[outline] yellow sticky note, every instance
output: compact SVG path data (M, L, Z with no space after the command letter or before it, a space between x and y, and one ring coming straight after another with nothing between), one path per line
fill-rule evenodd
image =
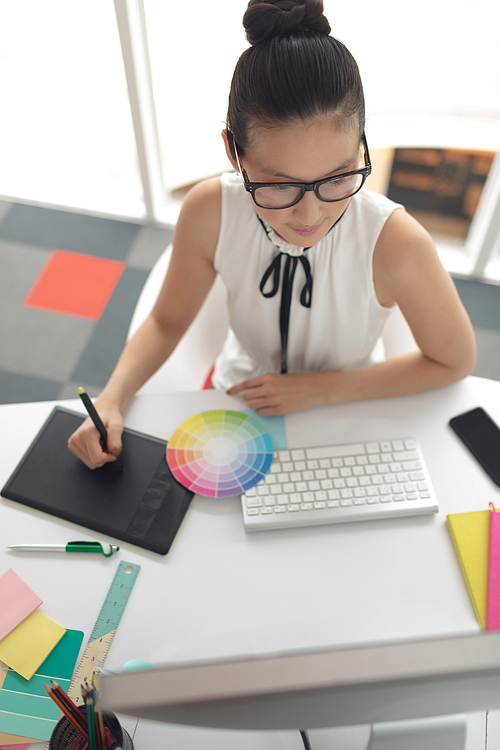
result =
M0 691L1 689L4 681L7 674L8 667L5 665L0 661Z
M26 679L30 679L38 668L56 646L66 632L66 630L36 609L31 615L30 615L7 636L0 643L0 659L12 669Z
M488 565L489 532L490 510L451 514L447 516L448 524L473 606L480 625L484 631L486 625L487 585Z

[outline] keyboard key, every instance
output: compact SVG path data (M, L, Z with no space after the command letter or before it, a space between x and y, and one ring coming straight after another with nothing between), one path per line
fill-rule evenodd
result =
M305 451L302 449L295 449L291 451L291 454L292 460L296 461L297 460L301 460L305 459Z
M257 497L250 497L246 499L246 502L247 508L258 507L262 506L262 499Z
M409 461L418 459L418 453L415 451L403 451L401 452L396 452L392 455L394 455L394 460L399 461Z
M410 480L415 481L421 481L425 479L425 474L421 471L416 471L414 472L410 472L409 476Z

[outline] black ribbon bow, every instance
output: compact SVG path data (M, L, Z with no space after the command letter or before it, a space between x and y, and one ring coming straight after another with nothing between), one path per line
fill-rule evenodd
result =
M259 288L263 296L267 298L274 297L277 293L280 285L281 265L283 255L286 259L283 274L280 309L281 361L281 374L287 373L287 356L288 336L293 285L295 274L299 260L304 270L306 280L301 292L300 299L301 306L311 308L313 282L309 260L304 255L296 256L291 256L280 251L272 261L262 277ZM264 287L272 276L272 288L266 292Z

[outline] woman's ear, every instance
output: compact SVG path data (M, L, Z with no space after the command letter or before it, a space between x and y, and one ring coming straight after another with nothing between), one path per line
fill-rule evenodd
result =
M231 152L231 149L229 145L229 138L232 137L228 135L228 132L225 128L221 133L225 148L227 156L233 168L238 172L238 166L236 160Z

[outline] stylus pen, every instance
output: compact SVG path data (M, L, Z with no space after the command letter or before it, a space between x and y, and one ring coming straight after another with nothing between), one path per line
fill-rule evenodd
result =
M6 548L12 550L30 552L76 552L101 553L108 557L119 550L119 547L115 545L109 545L109 551L105 551L104 547L100 542L86 541L73 541L66 544L22 544L10 545Z
M79 387L78 392L83 403L96 428L99 432L101 445L104 451L107 451L107 431L90 398L83 388Z

